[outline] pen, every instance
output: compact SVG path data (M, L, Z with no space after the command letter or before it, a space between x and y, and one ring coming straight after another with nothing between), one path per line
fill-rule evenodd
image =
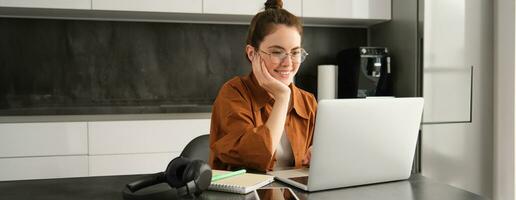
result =
M246 173L246 170L244 169L240 170L239 170L223 174L213 176L211 180L212 182L227 178L235 176Z

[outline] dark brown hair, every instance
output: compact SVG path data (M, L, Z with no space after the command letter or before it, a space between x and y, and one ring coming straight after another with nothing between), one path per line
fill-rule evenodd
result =
M253 46L254 48L258 48L265 36L271 33L275 30L275 25L285 25L289 27L295 27L298 31L302 37L303 31L302 26L300 20L294 15L286 10L282 8L283 4L282 0L267 0L264 4L265 6L264 11L257 13L253 18L249 27L248 31L246 44ZM246 54L246 58L249 59Z

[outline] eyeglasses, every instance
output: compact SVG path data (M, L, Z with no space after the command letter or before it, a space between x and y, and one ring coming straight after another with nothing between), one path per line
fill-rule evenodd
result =
M300 48L293 51L289 53L285 52L284 50L276 49L271 50L271 52L267 52L260 49L260 53L261 52L268 55L270 59L273 64L279 64L283 62L286 57L290 55L293 64L294 63L299 64L303 62L308 54L304 49Z

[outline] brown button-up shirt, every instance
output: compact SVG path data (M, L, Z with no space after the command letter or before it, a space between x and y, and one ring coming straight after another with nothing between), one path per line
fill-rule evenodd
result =
M273 169L275 161L275 152L270 152L272 145L272 140L269 129L265 126L273 105L274 101L266 91L260 86L252 73L246 76L236 77L230 80L223 85L213 105L212 112L210 136L210 152L209 163L212 168L229 170L239 168L246 168L261 171L269 171ZM303 159L312 142L317 103L313 95L291 84L291 100L285 124L285 130L294 155L295 167L301 167Z

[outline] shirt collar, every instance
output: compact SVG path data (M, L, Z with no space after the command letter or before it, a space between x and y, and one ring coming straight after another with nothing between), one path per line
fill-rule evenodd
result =
M244 80L248 86L251 91L252 95L256 102L254 105L257 110L261 109L267 104L273 104L274 100L268 93L267 91L260 86L253 73L251 72L248 76L244 78ZM297 114L301 117L306 119L310 118L308 116L307 110L304 103L302 94L300 89L292 83L289 86L291 90L291 102L289 112L294 109Z

